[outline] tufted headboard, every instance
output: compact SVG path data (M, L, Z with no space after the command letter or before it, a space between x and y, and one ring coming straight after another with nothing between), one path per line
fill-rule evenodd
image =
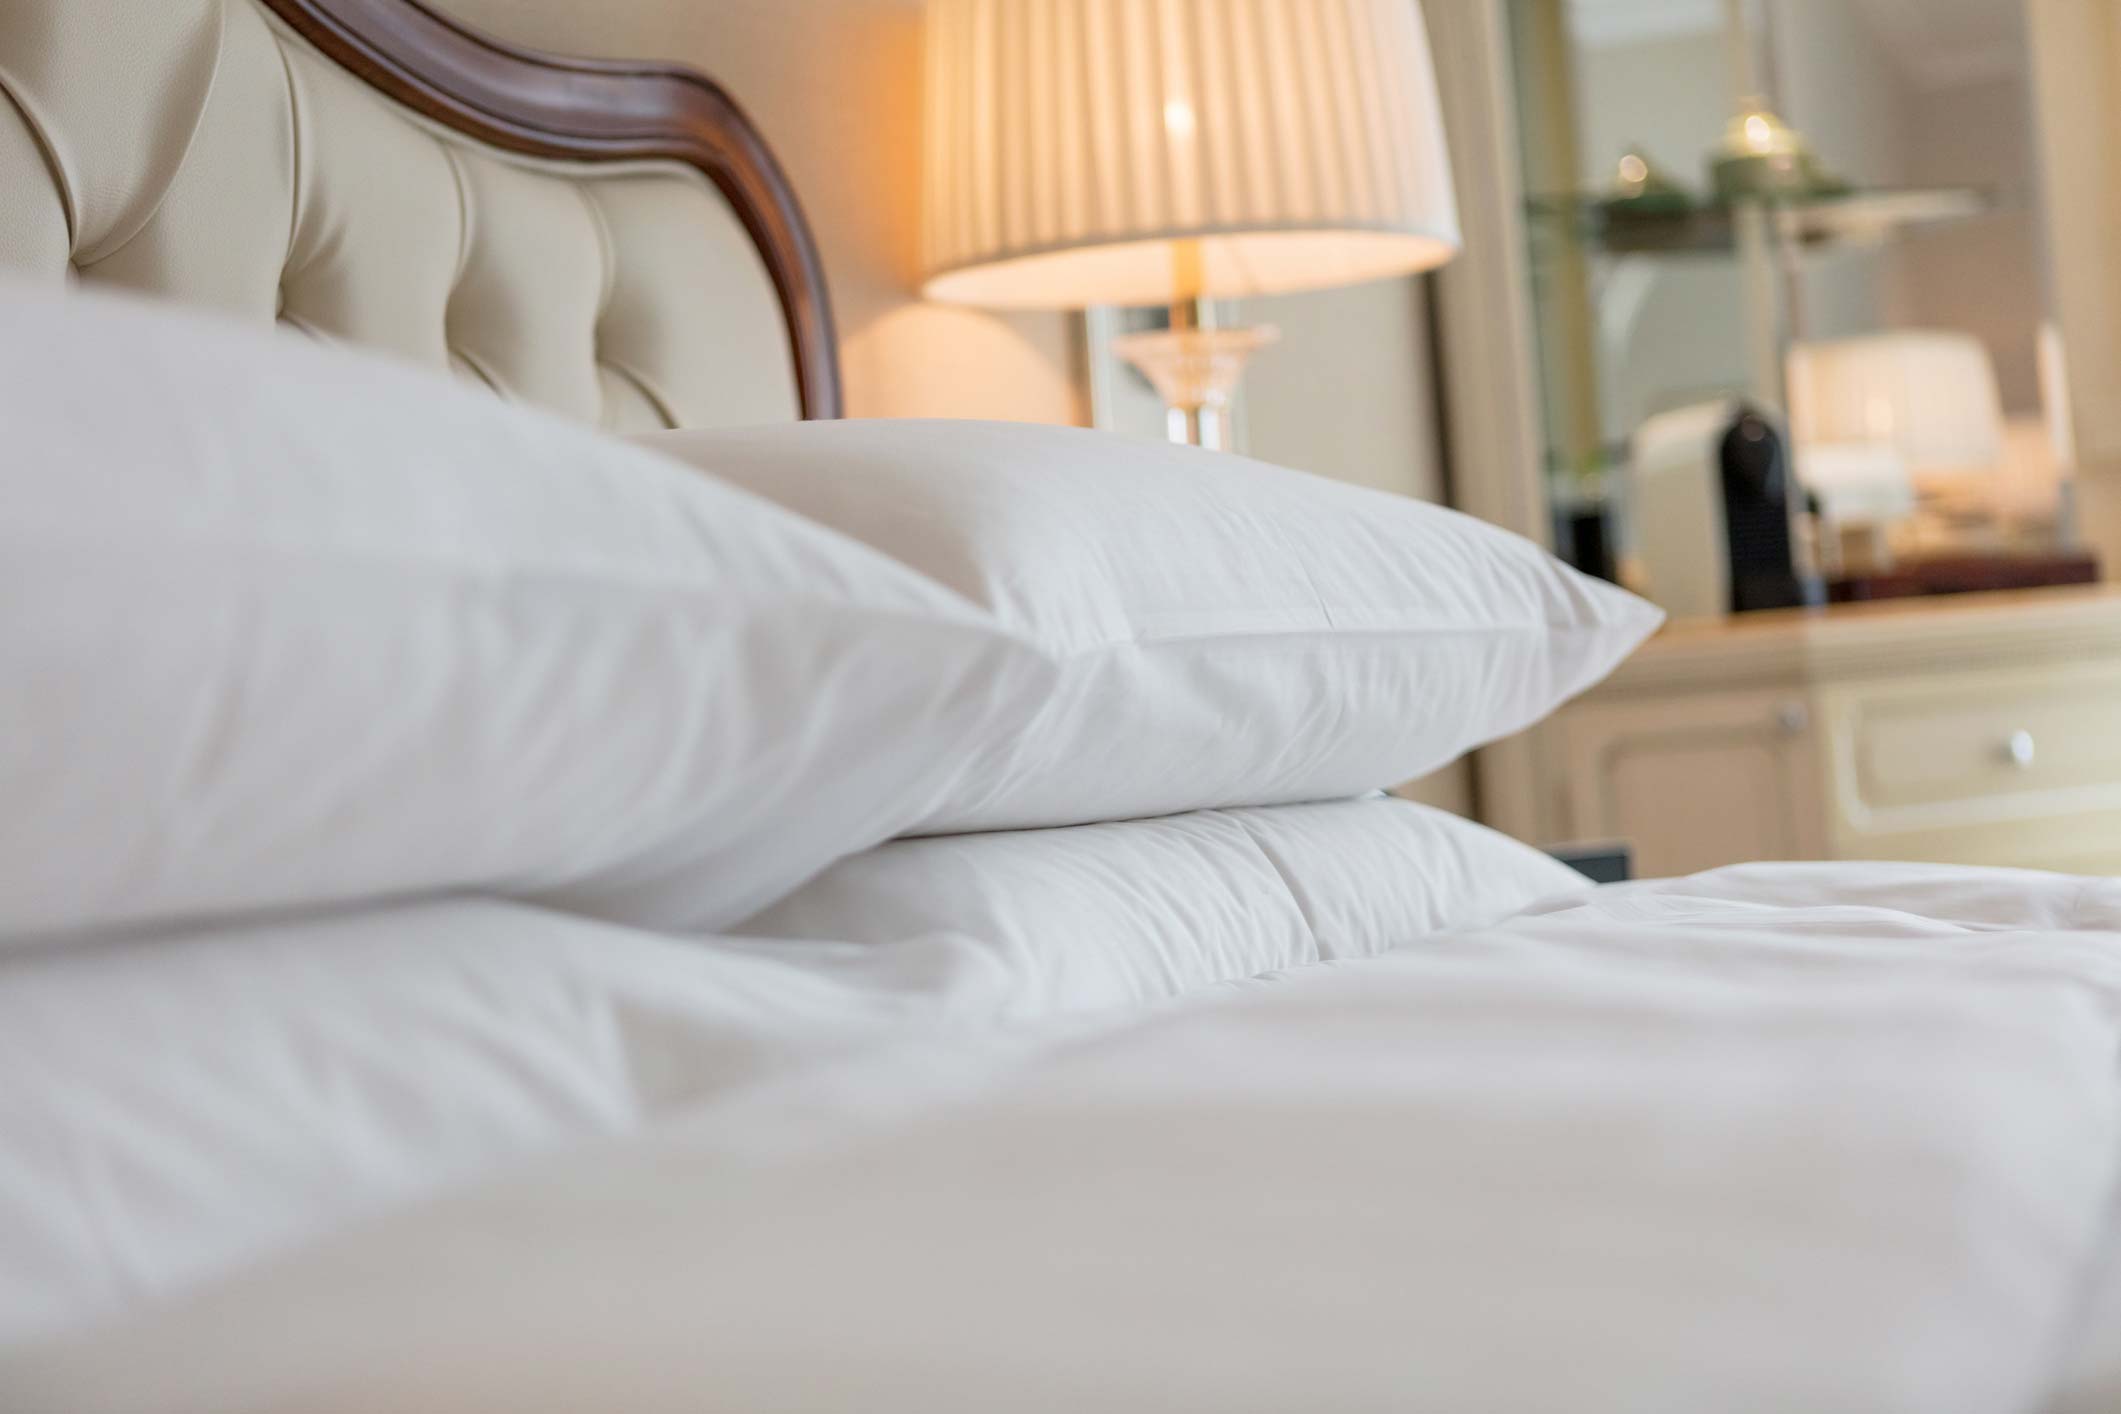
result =
M480 36L410 0L0 0L0 270L129 287L397 353L487 384L500 393L617 429L747 423L840 413L834 336L819 259L796 199L757 131L716 84L683 68L540 56Z

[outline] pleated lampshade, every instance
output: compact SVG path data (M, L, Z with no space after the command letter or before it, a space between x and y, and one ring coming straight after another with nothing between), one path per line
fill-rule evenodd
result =
M1437 92L1418 0L930 0L927 13L924 289L930 297L992 306L1069 308L1167 303L1176 298L1227 298L1349 283L1438 266L1456 252L1460 237Z
M1787 378L1792 434L1799 444L1864 444L1891 448L1917 477L1993 474L2003 457L2004 420L1993 364L1986 346L1972 335L1942 331L1902 330L1877 335L1794 345L1787 359Z

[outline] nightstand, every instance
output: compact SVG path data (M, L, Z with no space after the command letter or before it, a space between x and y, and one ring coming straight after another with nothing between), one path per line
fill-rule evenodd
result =
M1627 840L1644 877L1684 873L1750 859L1834 858L1908 859L2121 874L2121 587L2087 586L1759 614L1670 624L1603 684L1556 715L1540 738L1550 793L1550 838Z

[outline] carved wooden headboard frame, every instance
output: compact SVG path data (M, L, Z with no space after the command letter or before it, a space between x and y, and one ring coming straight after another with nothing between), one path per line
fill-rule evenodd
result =
M413 0L261 0L323 55L393 99L454 130L498 147L543 158L589 160L660 158L685 162L706 174L723 193L762 255L785 312L803 416L837 418L843 410L836 339L819 253L789 181L752 122L722 88L703 75L677 65L577 58L530 51L477 33Z

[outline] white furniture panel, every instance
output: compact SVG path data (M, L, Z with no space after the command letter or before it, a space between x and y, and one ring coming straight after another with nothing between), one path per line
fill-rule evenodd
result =
M1690 873L1742 859L1812 859L1823 852L1817 765L1808 707L1801 697L1772 691L1678 694L1650 701L1590 703L1568 714L1562 725L1567 738L1567 832L1572 839L1626 839L1634 848L1637 874L1658 877Z
M1657 636L1606 683L1564 710L1547 729L1546 748L1557 763L1545 831L1555 839L1626 839L1642 875L1670 875L1759 858L1903 859L2121 874L2121 592L2103 586L1679 623Z

